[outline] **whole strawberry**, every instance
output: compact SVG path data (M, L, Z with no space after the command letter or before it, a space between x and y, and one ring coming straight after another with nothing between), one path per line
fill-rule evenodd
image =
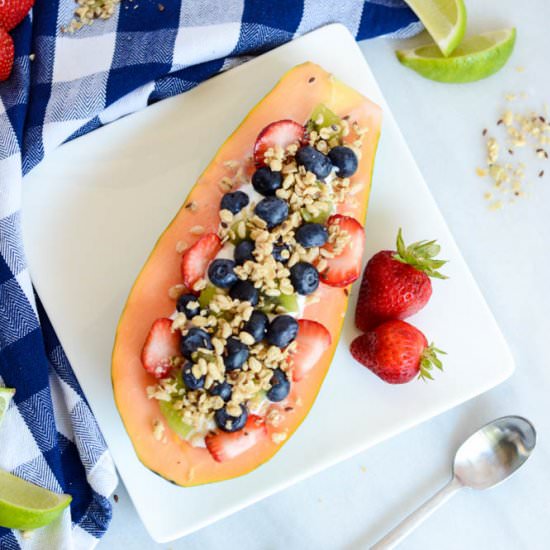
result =
M375 329L356 338L351 345L351 353L354 358L383 380L391 384L401 384L406 383L417 377L421 379L433 379L430 372L434 366L442 371L442 364L436 353L445 354L440 350L435 348L433 344L429 345L423 333L407 322L399 320L392 320L382 324Z
M35 0L0 0L0 26L7 31L11 30L23 20L33 5Z
M12 70L14 58L14 45L11 36L7 32L7 31L0 27L0 81L4 81L9 77Z
M390 319L404 319L416 313L425 306L432 294L432 288L430 277L447 278L437 271L447 261L435 259L441 248L435 241L421 241L405 246L400 228L397 236L396 251L384 250L374 255L367 264L362 279L356 311L355 323L358 328L365 332Z

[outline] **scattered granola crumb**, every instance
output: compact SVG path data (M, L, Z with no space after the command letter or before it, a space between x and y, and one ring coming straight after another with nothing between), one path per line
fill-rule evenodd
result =
M119 502L119 496L116 494L114 494L113 497L114 502L117 503Z
M484 168L477 167L476 170L476 174L480 177L485 177L487 174L487 170L483 169Z
M516 72L521 73L525 72L525 67L521 66L517 66L516 68Z
M31 53L30 55L29 53L29 59L31 62L34 61L36 56L35 57L35 53Z
M364 473L368 470L367 469L366 467L362 465L363 466L360 466L361 471Z
M25 531L21 531L21 536L24 540L28 540L32 538L34 533L34 531L32 530L23 530Z
M494 164L498 160L499 146L496 140L492 137L487 140L487 162L489 165Z
M97 19L107 20L112 16L120 0L75 0L78 7L74 11L73 18L67 26L61 28L61 31L72 34L80 29L85 25L91 25Z
M549 158L548 147L550 143L550 124L548 120L548 105L544 106L543 115L523 107L518 101L518 106L513 109L505 108L496 122L496 126L500 126L504 134L500 136L491 136L486 138L486 167L476 167L477 176L482 177L489 176L491 184L491 190L484 193L484 199L493 201L489 206L490 210L499 210L506 203L514 203L515 199L503 201L512 194L515 198L526 196L524 189L528 174L541 178L545 172L539 168L534 170L523 162L514 163L499 161L499 153L501 149L506 151L509 156L523 156L531 154L536 158L544 161ZM525 93L515 94L510 93L505 95L506 101L513 101L517 99L527 97ZM482 131L482 136L488 136L489 130L485 127Z
M165 10L165 6L163 4L159 3L157 7L159 12L163 12Z

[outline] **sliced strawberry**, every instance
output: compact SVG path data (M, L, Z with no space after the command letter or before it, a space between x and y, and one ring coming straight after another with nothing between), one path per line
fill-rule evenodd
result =
M216 462L223 462L232 459L251 449L267 434L266 426L263 419L252 414L248 419L243 429L232 433L219 431L217 432L212 432L205 437L206 447Z
M141 359L143 366L147 372L157 378L161 378L165 377L171 367L171 358L181 355L180 350L180 343L181 335L177 332L171 332L172 320L168 318L159 318L153 323L143 348L142 350Z
M184 285L188 288L192 290L196 281L205 275L208 265L215 257L222 247L220 238L214 233L210 233L201 237L195 244L185 251L182 257L181 266L181 271Z
M274 122L265 127L260 133L257 138L254 147L254 158L257 167L265 165L264 158L265 152L270 148L275 148L277 145L284 149L293 143L299 143L303 140L305 132L304 126L292 120L287 119Z
M351 217L337 214L330 217L327 221L329 232L331 226L338 225L341 232L346 232L351 238L344 247L342 251L336 256L327 260L328 267L319 274L321 279L326 285L337 287L345 287L352 283L359 277L361 270L361 264L365 243L365 234L364 229L360 223L355 219ZM334 245L329 241L323 248L331 252L334 252Z
M297 344L297 348L296 352L292 354L293 374L293 381L300 381L317 363L325 351L330 347L332 340L330 332L321 324L315 321L301 318L298 322L298 334L296 340Z

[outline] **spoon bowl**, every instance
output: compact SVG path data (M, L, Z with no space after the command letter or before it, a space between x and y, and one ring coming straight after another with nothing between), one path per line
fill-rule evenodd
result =
M530 422L524 418L517 416L507 416L495 420L485 425L467 439L460 447L455 455L454 466L454 475L464 486L479 490L489 488L505 480L517 470L529 457L536 444L536 431Z

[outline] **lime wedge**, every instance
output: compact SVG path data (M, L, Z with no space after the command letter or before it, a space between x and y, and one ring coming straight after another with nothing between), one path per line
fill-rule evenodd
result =
M4 415L8 408L10 402L14 394L15 394L15 390L11 388L0 387L0 425L1 425Z
M447 56L451 54L461 41L464 36L466 28L466 10L463 0L405 0L421 21L436 43L443 55Z
M72 497L66 494L58 494L28 482L5 471L0 469L0 526L14 529L31 530L47 525L60 515L63 510L70 504Z
M509 58L513 50L516 37L516 28L511 28L468 37L457 47L452 56L448 57L443 57L436 45L426 45L408 50L400 50L395 53L402 64L414 70L426 78L442 82L457 83L471 82L485 78L495 73L503 67Z

